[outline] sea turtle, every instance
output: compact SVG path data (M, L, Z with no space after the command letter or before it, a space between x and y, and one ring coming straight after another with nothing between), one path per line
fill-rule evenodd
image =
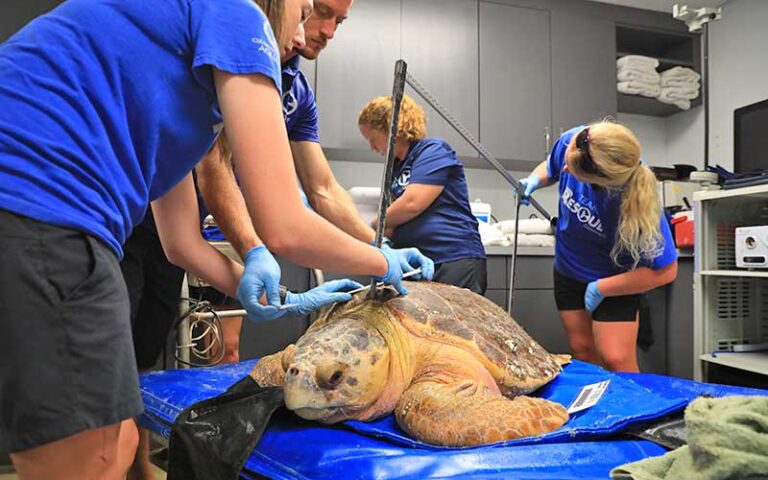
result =
M487 299L468 290L438 283L409 282L407 297L385 292L387 299L367 300L364 293L358 294L348 303L336 306L312 325L296 344L260 360L250 374L260 386L283 386L287 407L303 418L330 424L349 419L371 421L393 412L400 427L412 437L431 444L449 446L472 446L543 434L558 428L566 422L568 414L561 404L525 395L553 380L570 357L550 354L536 342L504 311Z

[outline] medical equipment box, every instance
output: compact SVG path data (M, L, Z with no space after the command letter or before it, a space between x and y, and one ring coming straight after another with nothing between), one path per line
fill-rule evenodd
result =
M763 268L768 269L768 224L761 226L757 226L739 227L735 229L735 242L736 266L740 268Z

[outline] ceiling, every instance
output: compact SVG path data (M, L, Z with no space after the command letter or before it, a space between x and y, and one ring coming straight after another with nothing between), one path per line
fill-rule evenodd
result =
M591 0L603 3L607 3L644 9L666 12L671 14L674 4L686 5L690 8L713 7L721 6L726 0Z

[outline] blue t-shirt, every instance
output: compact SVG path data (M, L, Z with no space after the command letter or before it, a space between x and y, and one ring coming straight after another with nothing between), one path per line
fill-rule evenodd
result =
M572 138L586 127L580 126L567 131L556 141L547 161L547 175L554 182L559 180L559 213L556 236L555 261L555 268L565 276L586 283L602 278L626 272L632 267L631 257L625 253L619 257L620 267L611 259L611 252L615 243L620 217L621 191L615 191L594 187L590 184L579 181L574 175L562 171L565 161L565 153ZM677 254L668 223L662 214L660 225L663 242L659 247L658 256L651 260L643 259L640 264L655 269L663 268L677 259Z
M471 212L468 196L468 190L463 168L454 151L445 141L434 138L426 138L411 144L406 159L396 165L391 186L392 202L402 196L409 184L439 185L445 187L441 193L425 211L410 221L395 228L392 240L397 247L415 247L438 264L469 258L485 259L485 254L478 230L478 222Z
M47 223L82 230L102 239L120 256L126 236L144 216L148 203L168 191L193 168L211 146L221 122L211 66L236 74L262 74L272 79L279 90L281 84L278 48L265 14L250 0L160 0L156 1L70 0L29 24L0 47L0 207Z
M307 141L319 143L318 111L314 93L306 77L299 69L300 57L297 55L282 66L283 110L289 141Z

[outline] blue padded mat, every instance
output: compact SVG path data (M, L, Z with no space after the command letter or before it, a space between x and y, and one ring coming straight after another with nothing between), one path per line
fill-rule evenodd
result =
M607 478L610 469L621 464L664 453L664 449L648 441L593 441L641 422L660 417L683 408L689 401L700 395L768 395L768 391L713 385L649 374L615 374L589 364L577 361L566 367L559 377L535 394L568 406L583 386L605 380L611 382L601 401L591 409L574 414L562 428L543 436L474 448L453 449L430 446L413 440L403 434L390 416L373 423L351 422L334 426L326 426L303 420L288 412L276 413L256 449L245 464L244 479L253 474L282 479L361 478L405 479L410 478L559 478L564 479ZM184 408L199 401L216 396L248 373L254 364L254 360L221 367L154 372L141 376L141 389L147 413L140 418L142 425L167 437L171 434L168 426Z

